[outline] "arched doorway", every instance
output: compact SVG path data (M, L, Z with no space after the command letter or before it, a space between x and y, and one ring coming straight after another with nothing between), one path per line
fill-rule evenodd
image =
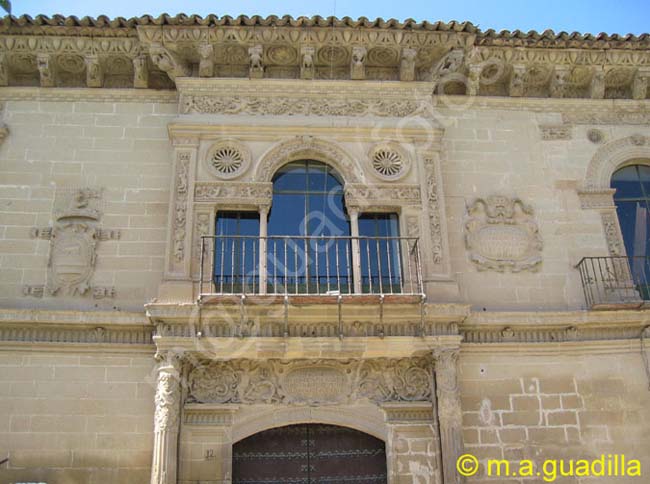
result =
M345 483L366 484L387 484L387 472L385 443L375 437L350 428L323 424L299 424L270 429L253 435L234 444L233 453L232 480L233 484L277 484L284 483L307 484L341 484Z

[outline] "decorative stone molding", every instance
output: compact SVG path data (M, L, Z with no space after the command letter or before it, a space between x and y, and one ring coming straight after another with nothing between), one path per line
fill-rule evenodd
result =
M205 159L205 163L209 171L216 177L222 179L233 179L238 177L245 173L250 164L251 158L250 150L242 143L236 140L228 139L217 141L208 150Z
M6 310L0 310L0 340L4 345L13 344L27 344L90 345L110 344L118 347L124 345L131 347L136 346L146 346L151 348L153 329L143 316L132 313L112 312L87 312L39 310Z
M567 140L571 139L572 135L572 130L571 126L563 125L548 125L539 127L540 131L541 139L545 141L558 140Z
M333 142L320 139L310 136L299 136L279 143L264 154L257 165L253 179L258 182L271 182L276 171L288 162L301 159L315 159L331 165L343 178L345 183L359 183L366 179L354 160L345 150Z
M434 419L434 410L431 402L388 402L381 405L386 415L387 422L391 424L409 424L426 422L431 423Z
M373 174L380 179L388 181L395 181L401 179L409 172L411 164L410 158L406 152L395 143L381 143L372 147L368 154L369 164Z
M234 405L219 405L197 404L185 404L183 408L184 424L188 425L207 426L223 426L228 427L233 424L233 414L237 411L239 407Z
M581 209L615 209L614 201L613 197L616 189L606 188L608 189L592 190L579 190L578 194L581 204Z
M43 289L39 286L25 286L23 294L42 298L43 294L70 296L90 294L97 299L114 296L115 292L112 287L92 287L91 283L96 261L96 246L99 241L119 239L121 233L117 230L106 230L99 227L103 209L102 190L89 188L67 188L57 190L54 203L53 215L55 222L52 227L32 228L30 235L34 238L50 240L50 249L47 281Z
M257 206L270 206L272 199L273 184L268 182L198 182L195 187L194 202L206 202L213 203L220 206L234 206L238 205Z
M601 211L601 217L606 241L609 253L613 256L620 256L625 255L625 248L617 215L615 210Z
M488 270L520 272L526 270L536 270L542 261L541 252L543 245L534 216L532 208L519 199L500 196L491 196L485 199L476 199L468 209L468 218L465 223L465 243L471 260L479 270Z
M340 99L322 98L318 99L287 97L267 97L259 95L246 96L242 95L232 97L215 93L210 95L203 95L187 94L181 95L179 106L182 114L210 114L264 116L296 115L326 117L337 116L360 117L372 116L381 117L404 117L416 114L421 106L416 100L392 100L388 101L379 99Z
M189 401L205 403L247 403L316 404L322 405L343 403L361 400L369 400L375 403L393 401L430 401L431 395L430 360L423 358L394 360L381 359L375 360L271 360L265 361L233 360L225 362L211 361L196 367L189 373Z
M441 215L442 211L441 202L442 204L441 189L438 182L439 178L439 168L437 165L437 157L432 153L422 153L422 158L425 178L424 185L426 188L426 206L429 222L432 260L435 265L439 265L443 263L444 251L443 228L444 223Z
M582 190L602 190L610 188L610 182L612 174L622 165L628 161L636 159L650 159L650 137L638 134L618 139L605 144L597 150L589 163L584 181L582 185Z
M376 185L358 184L346 184L344 191L346 206L359 208L363 210L376 210L378 206L384 207L389 206L399 207L404 206L421 206L421 199L420 186L413 184L380 184Z

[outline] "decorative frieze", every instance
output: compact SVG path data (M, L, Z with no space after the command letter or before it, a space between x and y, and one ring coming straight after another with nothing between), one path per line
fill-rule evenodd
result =
M195 202L208 202L220 205L271 205L272 193L273 188L272 183L266 182L198 182L195 186L194 198Z
M572 136L572 130L571 126L563 125L545 125L539 127L540 131L541 139L545 141L560 140L570 140Z
M438 174L435 157L430 154L424 153L423 158L427 203L426 205L429 222L432 259L433 263L437 265L441 264L443 260L443 234L440 203L439 197Z
M404 117L415 114L418 110L420 104L414 100L353 99L348 99L284 97L245 96L243 95L225 96L216 93L212 95L205 95L183 94L180 99L180 110L182 114L191 114L195 113L208 114L237 115L242 114L257 116L298 115L309 116L339 116L362 117L366 116L389 117Z
M192 157L192 152L187 150L179 150L177 153L175 182L174 183L172 225L171 231L172 235L172 263L170 269L176 268L181 268L185 258L185 246L189 190L190 182L189 178L190 164Z
M384 206L388 205L399 206L409 205L416 206L421 206L421 195L419 186L412 184L379 184L375 185L359 184L346 184L344 191L346 206L364 208L372 208L380 204Z
M478 199L471 204L468 210L468 218L465 223L465 243L471 260L479 270L488 270L520 272L526 270L535 270L542 261L541 251L543 246L532 208L519 199L500 196L491 196L484 199Z
M382 359L372 360L272 360L262 361L240 360L206 362L194 368L189 375L189 401L204 403L238 403L323 404L338 404L361 400L369 400L376 403L394 401L431 401L431 375L430 358L413 358L395 360Z
M89 188L58 189L55 197L53 215L55 223L52 227L33 228L30 234L34 238L50 240L47 283L43 286L25 286L23 293L30 296L41 297L45 294L69 296L90 294L97 299L115 296L114 287L93 287L91 282L96 262L96 245L101 241L120 239L120 231L101 229L99 223L102 216L102 190Z

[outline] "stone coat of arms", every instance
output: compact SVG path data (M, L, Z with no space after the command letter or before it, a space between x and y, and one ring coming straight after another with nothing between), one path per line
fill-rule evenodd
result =
M534 213L532 208L519 199L502 196L491 196L484 199L475 200L468 209L468 216L465 223L465 243L471 260L479 270L488 270L520 272L526 270L536 270L542 260L541 252L543 245L537 224L534 219Z

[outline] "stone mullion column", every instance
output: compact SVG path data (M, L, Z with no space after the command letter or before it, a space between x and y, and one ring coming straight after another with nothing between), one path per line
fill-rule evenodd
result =
M182 364L178 355L170 353L162 358L158 365L157 370L155 401L153 461L152 461L151 484L176 484L177 478L178 439L180 424L181 399L181 380Z
M460 484L466 481L456 470L456 461L464 452L464 448L462 428L462 416L460 394L458 383L457 361L460 348L442 348L434 351L435 365L435 378L437 403L436 407L441 446L441 454L443 477L444 484Z
M267 291L267 262L268 258L267 254L268 246L267 240L268 230L268 215L270 207L268 206L260 206L259 209L259 267L258 271L259 283L259 294L265 295Z
M351 258L352 266L353 286L355 294L360 294L362 290L361 258L358 219L359 215L359 211L358 207L348 207L348 213L350 218L351 242Z

